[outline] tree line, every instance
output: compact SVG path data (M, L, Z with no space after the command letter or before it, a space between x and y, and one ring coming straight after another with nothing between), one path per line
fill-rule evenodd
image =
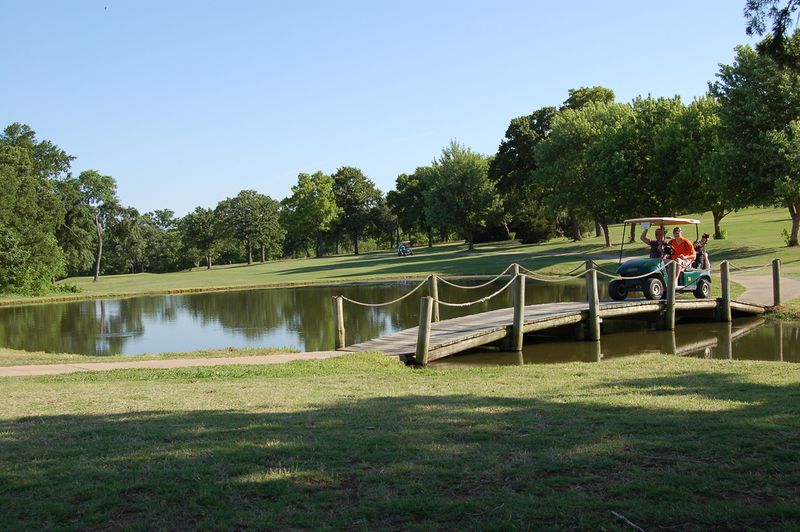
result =
M561 234L579 240L592 230L610 245L608 226L627 217L711 211L716 239L725 236L720 223L729 212L751 205L781 205L787 207L793 223L785 237L789 246L797 246L800 223L800 32L768 36L755 48L739 46L732 65L722 65L707 94L685 105L680 98L639 97L629 103L616 102L612 89L588 86L569 91L565 102L512 119L496 153L486 157L453 140L430 164L396 178L395 189L383 194L359 168L344 166L331 173L300 173L289 197L279 201L253 190L244 190L210 208L199 207L182 217L167 209L142 214L120 203L114 178L93 169L72 175L72 157L49 140L39 140L29 126L15 122L0 134L0 292L41 293L53 290L53 280L75 275L174 271L213 264L352 252L396 246L401 240L432 243L460 238L472 249L476 242L512 238L535 243Z

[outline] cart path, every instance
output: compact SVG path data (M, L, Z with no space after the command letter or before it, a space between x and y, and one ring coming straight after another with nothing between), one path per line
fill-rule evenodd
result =
M316 352L292 353L254 356L207 358L192 358L174 359L109 362L93 362L68 364L64 363L58 364L26 365L0 367L0 377L11 376L29 376L52 375L86 371L93 372L123 369L163 369L227 365L257 365L285 363L298 360L315 360L326 359L344 355L348 353L333 351L320 351Z
M745 287L745 292L736 299L765 306L771 306L773 303L773 296L772 275L764 275L740 274L734 273L731 277L732 281L740 284ZM781 277L781 298L784 303L800 297L800 281L784 277Z

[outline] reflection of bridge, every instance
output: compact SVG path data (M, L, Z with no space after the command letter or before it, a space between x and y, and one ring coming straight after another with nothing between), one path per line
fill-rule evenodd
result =
M718 299L676 300L674 287L667 287L666 300L656 301L637 299L621 302L600 302L598 296L597 274L614 277L597 268L593 262L587 261L585 271L574 275L565 274L561 280L585 275L589 302L564 302L524 306L526 278L530 278L542 281L559 282L554 276L543 276L514 264L492 280L477 287L486 286L504 276L511 277L504 286L490 296L468 303L456 304L439 301L437 283L442 282L465 289L476 287L459 286L432 275L404 297L409 296L425 283L429 283L432 297L421 297L420 325L379 338L345 347L344 334L343 301L375 307L384 304L364 304L339 296L333 299L337 326L336 349L347 351L378 351L422 364L473 348L498 342L506 350L521 351L524 333L569 326L575 328L576 338L586 340L599 340L602 320L643 315L663 329L673 330L677 316L690 316L730 322L733 315L756 315L764 313L765 306L730 300L729 271L727 262L721 263L722 297ZM438 305L465 306L488 300L509 288L513 289L514 307L438 321ZM779 285L776 281L776 304L779 303ZM668 270L672 271L673 265L669 263ZM524 275L522 269L532 275Z

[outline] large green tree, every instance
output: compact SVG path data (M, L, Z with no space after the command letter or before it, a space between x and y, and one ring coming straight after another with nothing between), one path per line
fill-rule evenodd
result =
M359 255L359 240L371 222L371 216L382 200L382 193L375 185L373 181L367 178L359 168L346 166L338 169L333 175L333 191L335 200L339 210L338 223L344 231L352 240L355 255Z
M104 241L104 228L111 223L116 212L120 206L116 193L116 182L111 176L103 175L95 170L88 170L80 173L77 179L77 188L82 200L94 222L96 234L96 249L94 273L94 281L98 280L100 276Z
M800 120L800 71L789 64L776 61L771 55L758 53L748 46L738 46L733 65L721 65L717 80L712 87L712 92L719 101L720 131L720 152L727 170L722 185L738 204L775 205L787 206L793 224L788 239L789 246L797 246L800 226L800 178L792 150L797 145L795 121ZM800 61L800 32L795 32L786 42L786 54Z
M427 167L418 167L413 174L401 174L396 179L395 190L388 192L386 196L386 201L391 211L396 215L399 225L406 233L410 241L411 235L418 231L426 231L429 249L433 244L433 225L426 215L426 194L433 179L433 167Z
M577 110L567 109L554 118L552 130L548 139L537 146L536 151L538 168L537 172L547 184L548 192L547 200L557 209L583 209L599 222L605 235L606 245L610 245L608 226L610 222L620 214L620 199L624 184L620 178L625 169L618 156L619 144L618 133L633 114L629 105L591 102Z
M426 216L436 225L441 225L455 229L466 241L470 250L474 250L474 238L477 231L499 217L502 209L502 203L493 182L488 177L488 159L453 140L443 151L440 157L433 161L434 178L426 195Z
M297 184L292 187L292 195L282 201L282 223L287 231L287 239L304 244L311 240L315 241L316 257L322 257L324 253L324 234L332 228L339 215L339 209L335 200L332 177L319 171L311 175L304 173L299 174Z
M253 250L256 243L260 246L262 254L261 259L263 262L268 250L271 257L280 255L280 245L285 235L279 221L279 203L268 196L261 194L254 190L243 190L233 198L228 198L220 202L217 208L217 217L220 222L220 228L227 237L238 241L244 244L248 264L253 264Z
M218 239L217 224L217 220L214 210L201 207L198 206L193 212L187 214L179 221L178 226L181 234L182 244L186 253L194 259L195 254L203 257L206 261L207 269L212 269L212 262L215 250L215 245Z

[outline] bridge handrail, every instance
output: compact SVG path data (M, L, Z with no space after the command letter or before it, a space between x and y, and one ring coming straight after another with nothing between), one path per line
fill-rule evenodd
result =
M518 275L514 275L505 285L498 290L491 294L487 296L477 300L465 303L452 303L443 301L438 299L434 299L434 301L442 305L450 307L464 307L487 301L498 295L508 288L518 277Z
M422 281L413 289L407 293L400 297L394 300L386 302L380 303L367 303L354 300L345 296L340 296L343 300L360 306L369 307L376 307L387 306L398 302L408 297L414 293L427 283L431 276L430 275Z
M759 271L771 266L772 266L772 261L764 265L759 267L745 268L739 267L729 261L728 263L731 268L737 271L745 273L750 272Z
M577 271L577 268L566 274L560 274L549 276L534 272L520 265L519 268L529 274L529 277L535 280L543 282L567 282L573 279L583 276L585 272L581 272L573 274L571 273Z
M469 286L461 285L448 281L442 277L438 277L438 280L442 282L447 285L457 288L464 289L473 289L482 288L487 286L493 283L498 279L508 272L508 270L512 268L513 264L511 264L504 270L499 274L492 279L484 283L479 285Z

